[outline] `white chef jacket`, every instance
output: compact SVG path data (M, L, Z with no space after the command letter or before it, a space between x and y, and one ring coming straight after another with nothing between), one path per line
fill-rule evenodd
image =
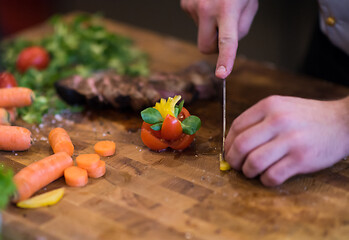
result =
M329 39L333 44L342 50L349 56L349 0L318 0L320 13L319 16L320 23L320 27L322 31Z

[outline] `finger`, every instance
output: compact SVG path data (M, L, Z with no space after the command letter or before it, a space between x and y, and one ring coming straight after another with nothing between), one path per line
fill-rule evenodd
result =
M230 14L224 15L218 21L219 30L218 39L218 45L219 53L217 61L216 72L216 77L223 79L227 77L231 73L235 59L238 45L238 23L239 15L236 11L232 11Z
M240 17L238 27L238 31L239 35L238 37L239 41L241 39L248 34L250 28L254 18L258 9L258 1L249 1L245 8L243 10Z
M198 47L201 52L207 54L217 52L218 48L217 47L217 24L214 18L207 13L203 12L199 14L199 18L198 37Z
M233 140L237 134L238 135L241 132L250 127L262 121L265 117L265 113L260 103L257 103L257 104L251 107L245 111L234 120L230 128L227 136L226 143L228 146L232 144Z
M181 0L180 5L183 10L192 18L196 25L198 25L198 19L197 10L196 12L197 6L196 1L190 0Z
M252 151L263 144L264 144L271 140L275 135L275 131L273 127L267 122L265 121L255 125L247 129L236 136L232 145L228 151L226 155L226 159L234 169L241 170L242 166L247 155Z
M281 159L288 153L289 149L289 145L287 139L281 139L277 137L272 140L254 150L247 156L246 160L243 165L242 170L245 176L249 178L253 178L267 170L270 166L276 162Z
M266 171L261 175L261 179L262 183L266 186L276 186L281 184L291 177L299 173L300 168L302 167L299 165L295 163L297 163L293 157L292 155L286 155L285 157L278 161L273 165Z
M259 123L264 119L265 115L264 111L260 110L258 104L247 110L234 120L229 130L225 143L225 153L228 153L229 151L233 146L232 146L236 137L237 136L242 132L247 129Z

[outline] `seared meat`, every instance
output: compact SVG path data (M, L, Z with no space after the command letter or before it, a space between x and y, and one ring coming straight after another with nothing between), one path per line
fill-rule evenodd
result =
M173 97L175 95L180 95L187 103L193 101L194 98L205 99L210 98L216 95L217 83L219 82L214 76L214 69L207 62L199 62L177 73L154 73L148 77L135 77L121 76L112 71L108 71L98 72L87 78L83 78L79 76L75 76L61 80L56 83L56 88L59 95L70 104L80 104L98 107L111 106L118 109L127 108L131 108L137 111L149 106L152 106L161 98Z

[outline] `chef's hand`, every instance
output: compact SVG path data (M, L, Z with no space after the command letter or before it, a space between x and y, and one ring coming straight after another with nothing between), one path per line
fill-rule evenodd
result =
M258 8L258 0L181 0L181 7L191 16L198 26L198 47L201 52L206 53L213 53L219 51L216 69L216 76L219 78L226 78L232 70L238 45L238 41L247 34ZM219 28L219 34L216 32Z
M241 170L249 179L260 175L261 182L267 186L279 185L292 176L317 171L331 166L349 154L349 98L333 101L318 101L293 97L271 96L257 103L234 120L227 136L225 151L225 158L234 169Z

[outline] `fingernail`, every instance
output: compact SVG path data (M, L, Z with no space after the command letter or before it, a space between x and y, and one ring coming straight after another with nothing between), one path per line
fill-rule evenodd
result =
M219 73L219 75L224 74L226 73L226 69L225 66L219 66L216 71L217 76Z

